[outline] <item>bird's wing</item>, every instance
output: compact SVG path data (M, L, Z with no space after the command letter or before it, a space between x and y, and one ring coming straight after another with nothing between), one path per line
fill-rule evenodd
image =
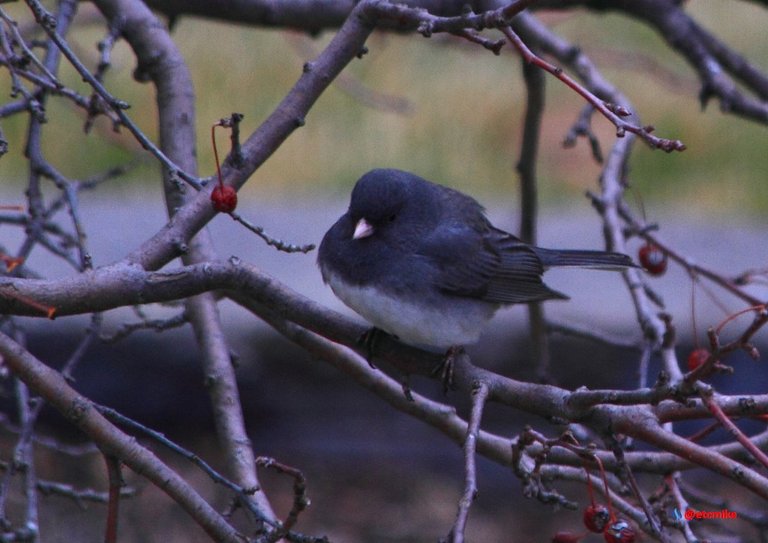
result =
M424 238L418 250L419 255L428 258L438 270L436 282L439 289L453 295L476 298L493 303L522 303L555 298L565 298L565 296L548 288L542 281L541 276L544 270L541 262L530 246L511 235L495 228L486 223L480 231L465 224L454 223L450 226L437 229Z

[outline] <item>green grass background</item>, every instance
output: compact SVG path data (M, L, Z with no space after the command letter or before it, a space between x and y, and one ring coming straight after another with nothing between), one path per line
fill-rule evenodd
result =
M358 175L375 166L399 167L484 196L504 191L516 199L516 165L525 101L519 57L507 46L499 57L456 38L378 33L368 41L369 54L351 64L345 73L359 85L410 102L410 114L398 114L367 106L337 87L329 88L308 115L306 126L296 131L244 188L244 198L258 198L275 191L333 191L345 195ZM684 206L685 212L759 217L768 210L768 140L764 125L722 114L714 100L703 113L697 100L698 82L692 70L670 50L652 29L618 15L576 11L540 15L558 32L581 47L633 103L644 123L656 125L658 136L683 139L689 150L669 155L638 144L632 162L631 183L647 205ZM207 22L197 18L182 18L172 34L190 65L198 98L198 141L201 175L214 172L208 127L218 119L235 111L244 113L243 134L250 134L269 114L299 76L308 46L318 52L330 40L330 31L315 39L289 32ZM581 98L547 75L547 103L539 166L541 193L547 202L566 203L594 187L600 171L583 139L575 149L562 149L562 139L583 105ZM83 114L62 98L49 100L45 152L48 159L70 177L85 177L145 155L125 130L116 135L104 118L89 136L82 133ZM768 70L767 12L747 2L692 0L685 7L707 28L764 70ZM151 85L135 83L131 76L135 63L126 43L117 45L106 84L114 95L131 103L130 115L149 135L156 135L154 97ZM23 154L26 118L19 115L1 122L12 151L0 160L2 182L22 184L27 172ZM97 63L96 42L103 37L103 28L93 21L93 9L83 4L79 24L68 38L91 68ZM150 159L127 179L111 184L117 190L132 190L157 180L157 166ZM605 151L614 139L615 130L597 115L592 123ZM61 74L65 83L87 94L87 88L66 62ZM23 25L31 20L25 6L18 4L5 8ZM10 79L0 75L0 87L10 93ZM226 150L229 142L222 130L219 144Z

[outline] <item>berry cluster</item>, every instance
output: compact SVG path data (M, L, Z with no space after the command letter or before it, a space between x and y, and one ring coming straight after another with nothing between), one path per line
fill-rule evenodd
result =
M602 533L605 543L634 543L636 538L636 531L627 521L616 516L612 508L604 469L601 462L596 458L603 480L608 506L595 502L590 473L585 467L590 504L585 509L583 515L583 523L589 532L578 534L566 531L559 532L551 539L552 543L577 543L592 533Z

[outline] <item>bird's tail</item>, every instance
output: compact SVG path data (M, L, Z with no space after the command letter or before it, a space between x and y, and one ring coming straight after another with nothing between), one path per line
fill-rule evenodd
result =
M611 270L620 271L629 267L638 267L628 256L620 253L602 251L580 250L568 250L546 249L535 247L533 249L545 268L552 267L580 267L607 270Z

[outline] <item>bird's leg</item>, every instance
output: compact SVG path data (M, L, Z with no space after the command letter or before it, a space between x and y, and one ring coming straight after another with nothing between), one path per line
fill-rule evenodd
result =
M378 343L384 335L391 335L376 327L372 327L365 332L358 338L358 343L364 348L366 359L372 369L377 369L373 362L373 355ZM410 383L410 379L408 374L403 374L400 381L403 392L407 400L413 402L414 400L411 390Z
M454 367L457 358L465 353L464 347L460 345L454 345L449 347L441 363L436 366L432 372L433 376L440 376L442 382L444 395L450 390L455 390L454 377Z
M365 357L371 368L376 369L373 359L374 352L377 344L380 340L383 334L387 333L376 327L372 327L364 332L358 339L357 341L363 348L365 353Z

